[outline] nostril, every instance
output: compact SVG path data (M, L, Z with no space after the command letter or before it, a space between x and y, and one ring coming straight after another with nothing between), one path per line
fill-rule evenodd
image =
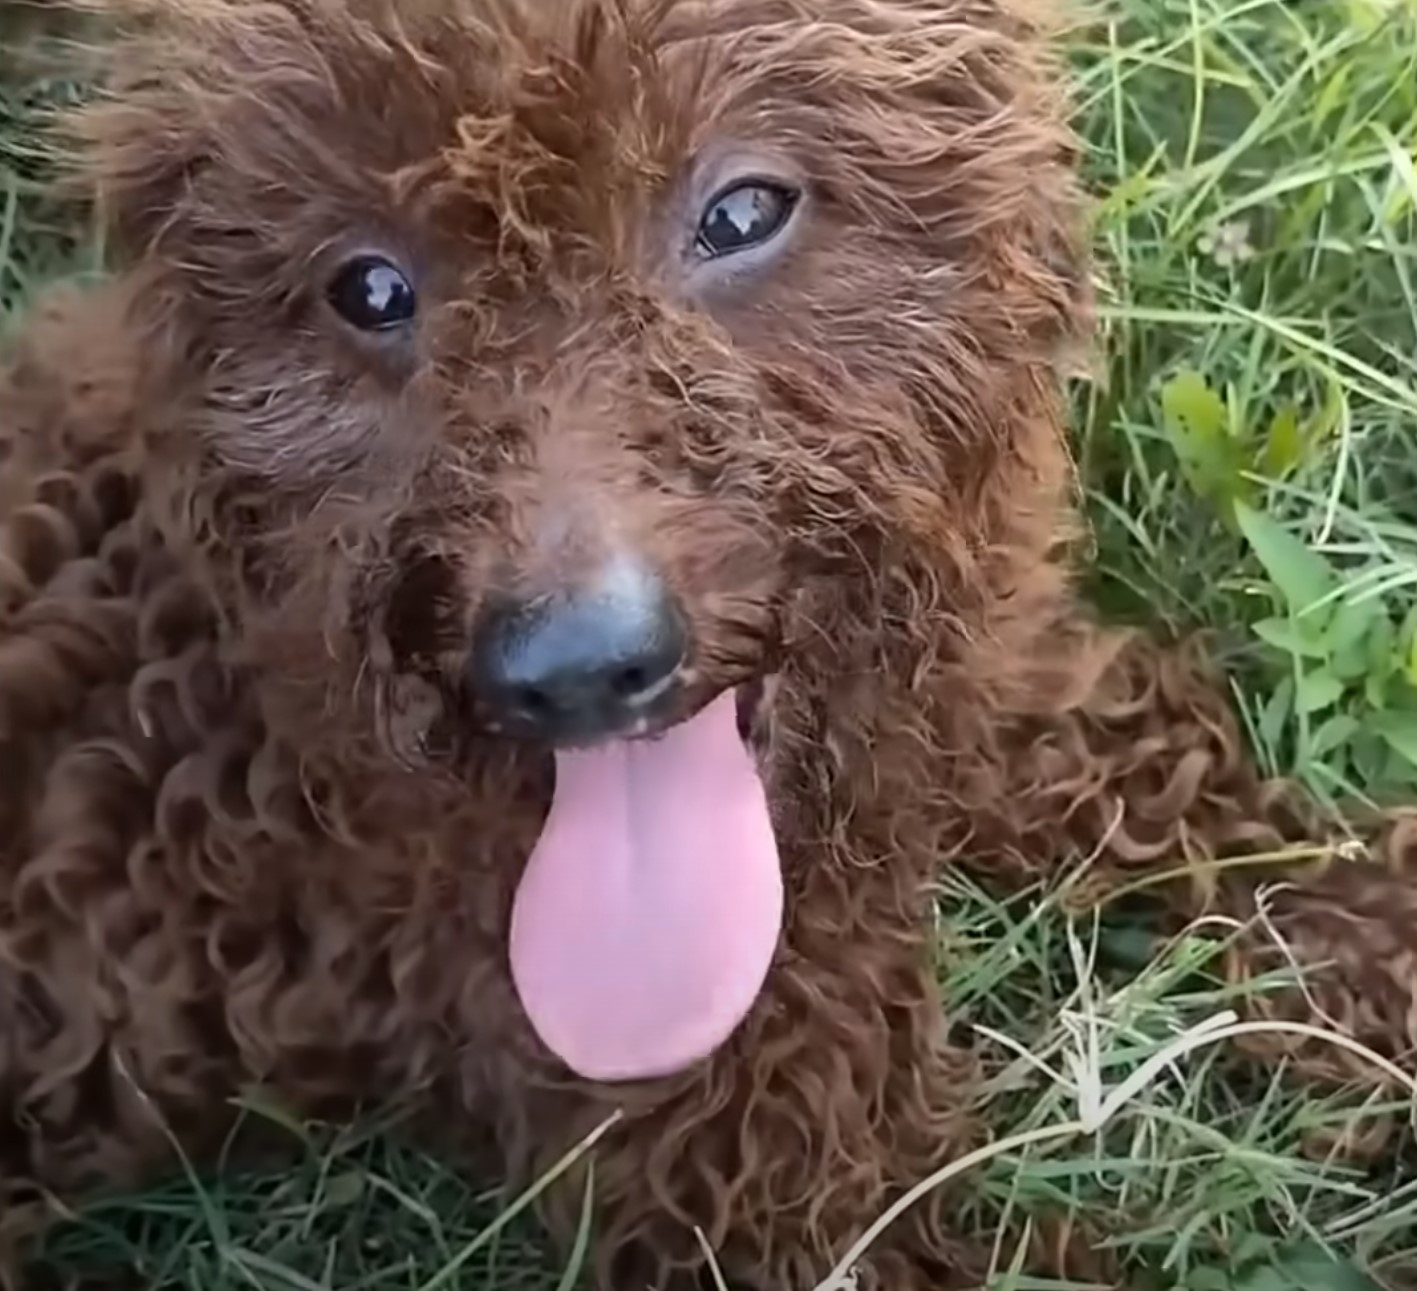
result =
M621 699L632 699L642 694L651 687L652 683L644 667L636 665L632 665L619 669L610 679L612 691Z
M548 695L542 690L530 684L511 687L509 696L512 706L520 710L529 717L543 717L551 712L553 705Z

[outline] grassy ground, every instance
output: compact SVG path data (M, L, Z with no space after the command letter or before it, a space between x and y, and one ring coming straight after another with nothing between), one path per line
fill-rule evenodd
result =
M1104 350L1102 378L1076 390L1078 458L1095 525L1094 591L1111 614L1215 631L1258 755L1272 770L1297 775L1321 795L1408 796L1417 781L1417 25L1414 0L1112 0L1072 41L1098 216ZM951 1222L988 1235L1063 1216L1105 1239L1144 1285L1200 1291L1334 1291L1417 1286L1417 1174L1409 1100L1382 1107L1295 1088L1280 1069L1241 1065L1221 1040L1164 1067L1098 1132L1059 1132L1086 1107L1089 1081L1112 1087L1233 1001L1209 971L1231 930L1211 926L1164 945L1139 926L1072 924L1049 892L1003 907L947 879L939 912L947 998L998 1061L998 1075L981 1096L1000 1136L1030 1132L1040 1139L972 1168ZM570 1288L579 1265L549 1257L505 1196L481 1194L383 1131L293 1126L305 1164L280 1174L183 1177L159 1191L94 1204L49 1243L39 1263L51 1273L136 1259L151 1285L166 1288ZM38 281L87 262L63 225L31 192L33 125L14 88L0 103L0 308L11 312ZM1373 1140L1369 1169L1341 1166L1327 1148L1340 1134ZM1014 1274L1017 1246L999 1239L996 1288L1041 1288Z

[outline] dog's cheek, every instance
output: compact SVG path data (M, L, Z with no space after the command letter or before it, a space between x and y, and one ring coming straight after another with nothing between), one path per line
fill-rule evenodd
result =
M296 490L306 484L325 487L336 477L347 477L374 459L386 457L394 446L391 428L407 422L398 393L365 375L345 375L315 355L294 350L282 356L245 358L239 365L220 365L207 383L203 437L218 459L232 471Z
M454 565L430 549L405 546L399 539L400 524L396 521L388 531L389 542L366 550L352 579L346 615L352 645L360 657L360 668L374 702L375 731L386 749L404 766L444 762L457 752L458 687L467 639L468 599Z

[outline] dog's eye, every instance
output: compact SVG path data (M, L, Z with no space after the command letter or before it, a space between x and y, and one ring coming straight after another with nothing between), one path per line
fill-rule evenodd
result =
M335 311L351 325L363 331L386 331L408 324L415 316L416 296L408 277L390 261L376 256L360 256L346 263L335 276L328 289L328 298Z
M717 195L708 205L700 221L697 233L697 246L701 254L710 258L726 256L766 242L778 234L786 225L798 200L798 192L781 185L760 181L738 183Z

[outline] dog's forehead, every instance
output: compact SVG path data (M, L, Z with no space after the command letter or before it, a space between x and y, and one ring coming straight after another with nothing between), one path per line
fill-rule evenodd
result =
M523 0L484 0L483 22L455 24L438 54L461 73L453 82L459 147L465 152L498 148L520 154L514 160L533 170L536 155L590 165L656 169L726 130L742 129L770 112L791 109L791 77L781 65L795 54L805 62L808 33L817 21L802 11L767 0L557 0L542 5ZM505 156L498 162L505 175L509 167Z
M404 90L404 102L387 110L391 116L413 110L411 99L424 95L427 118L439 124L393 161L438 197L434 204L447 224L465 233L480 227L477 208L495 211L500 237L510 228L534 238L540 227L564 236L585 234L619 244L647 238L656 248L662 239L641 217L662 215L665 191L693 200L696 172L710 171L727 158L771 164L785 155L784 140L804 141L813 135L800 95L803 84L821 72L819 46L825 29L818 15L787 0L484 0L475 11L455 0L419 37L420 52L438 71ZM381 76L376 53L368 74Z
M445 123L434 166L455 206L481 201L529 231L540 225L624 243L646 238L657 248L664 230L646 228L642 216L662 217L665 190L691 204L707 196L695 186L720 168L786 170L856 188L873 165L869 149L878 137L903 141L917 125L921 85L934 97L950 45L968 47L994 10L993 0L936 0L897 4L871 0L481 0L474 9L461 0L431 0L452 5L453 18L435 27L430 56L449 74L426 82Z
M114 0L165 7L161 34L129 44L114 102L91 118L89 179L102 189L121 236L141 254L166 241L189 273L230 295L232 258L240 254L248 278L259 261L272 297L294 298L312 266L373 243L452 276L500 264L512 279L526 264L600 274L605 268L671 265L691 251L697 221L724 184L767 179L810 193L813 236L826 240L835 228L862 228L936 259L942 230L972 244L1013 229L1065 142L1046 90L1038 90L1024 15L1036 0L262 0ZM868 255L858 238L833 249L848 258ZM861 265L878 276L906 263Z

